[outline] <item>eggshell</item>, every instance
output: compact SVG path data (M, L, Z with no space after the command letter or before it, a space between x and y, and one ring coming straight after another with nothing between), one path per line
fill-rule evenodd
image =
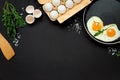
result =
M59 6L60 4L60 0L52 0L52 4L55 6Z
M53 5L50 3L46 3L44 6L45 11L51 11L53 9Z
M58 16L58 12L54 10L50 12L50 18L54 20L56 20Z
M66 11L66 7L64 5L60 5L59 7L58 5L58 11L60 14L64 14Z
M25 21L29 24L30 24L34 23L35 19L33 16L34 15L28 15L25 17Z
M65 2L65 6L68 8L72 8L74 3L73 2L72 0L68 0Z
M29 13L33 13L34 9L34 6L32 5L28 5L26 8L26 12Z
M33 16L36 18L38 18L42 16L42 12L38 9L35 9L33 13Z

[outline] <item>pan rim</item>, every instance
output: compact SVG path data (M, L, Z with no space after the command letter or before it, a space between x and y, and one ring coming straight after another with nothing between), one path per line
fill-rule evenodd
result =
M85 30L91 39L92 39L97 42L101 44L108 45L112 45L119 44L120 42L120 41L111 42L107 42L101 41L92 36L88 30L86 24L85 17L86 19L86 14L88 9L92 4L91 5L85 8L83 12L83 25L85 29Z

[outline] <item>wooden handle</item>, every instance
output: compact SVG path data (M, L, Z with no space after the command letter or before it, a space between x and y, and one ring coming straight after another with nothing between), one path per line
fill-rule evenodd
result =
M0 34L0 46L1 50L3 53L4 57L8 60L10 60L15 54L15 53L9 42L3 37L1 33Z

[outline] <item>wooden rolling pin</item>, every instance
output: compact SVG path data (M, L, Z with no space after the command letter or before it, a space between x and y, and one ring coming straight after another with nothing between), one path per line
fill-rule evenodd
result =
M0 33L0 47L3 54L6 59L9 60L15 55L15 53L9 42L5 39L3 35Z

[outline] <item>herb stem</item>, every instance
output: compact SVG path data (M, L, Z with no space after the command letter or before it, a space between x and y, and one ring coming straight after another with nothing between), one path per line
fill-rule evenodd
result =
M5 1L3 8L3 12L2 19L3 23L7 30L8 37L12 37L12 35L15 39L16 37L16 32L17 34L16 26L18 26L23 27L26 23L25 22L16 10L15 6L7 1Z

